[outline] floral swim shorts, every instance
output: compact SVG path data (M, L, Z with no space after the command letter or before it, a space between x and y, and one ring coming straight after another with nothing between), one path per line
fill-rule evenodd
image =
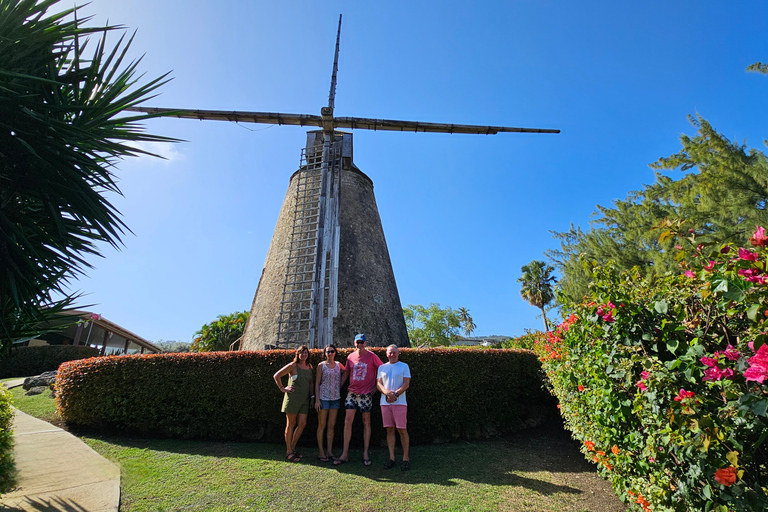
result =
M358 410L362 413L371 412L372 408L372 403L373 393L363 394L359 394L348 392L345 402L345 409L350 410Z

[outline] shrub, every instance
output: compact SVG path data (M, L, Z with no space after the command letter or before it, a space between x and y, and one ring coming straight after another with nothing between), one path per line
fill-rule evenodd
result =
M99 355L99 350L95 348L84 346L62 345L58 346L14 347L0 362L0 378L35 376L47 371L56 371L61 363L68 361L94 357Z
M12 486L14 478L15 469L13 457L13 444L12 425L14 413L11 404L11 393L4 386L0 385L0 496Z
M281 440L286 417L280 412L282 395L274 384L273 374L292 359L293 352L274 350L270 351L116 356L69 362L61 366L56 384L58 409L69 425L104 430L117 430L131 434L184 438L246 439ZM410 364L414 382L408 392L410 434L413 442L444 441L459 438L475 438L518 429L535 424L554 409L554 403L541 386L540 365L535 355L530 351L443 349L401 349L401 360ZM372 421L375 439L384 440L379 408L375 406ZM316 424L316 415L311 411L304 442L311 442ZM315 368L322 355L321 350L311 350L310 361ZM339 349L339 358L342 362L352 349ZM384 361L384 348L373 348L374 352ZM337 425L340 434L343 424L343 415Z
M766 240L760 228L753 239L758 252L726 246L718 250L698 244L693 254L703 265L685 270L685 275L643 279L634 272L619 274L610 267L594 268L590 297L581 304L565 304L570 317L553 332L539 338L536 346L567 426L582 444L582 451L612 483L618 495L643 511L750 511L767 509L768 457L764 442L768 434L768 387L768 348L765 331L768 326L768 293L766 271Z

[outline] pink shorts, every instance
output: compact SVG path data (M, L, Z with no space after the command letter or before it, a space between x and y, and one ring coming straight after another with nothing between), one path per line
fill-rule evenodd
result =
M385 428L390 427L395 427L398 429L406 429L407 421L407 405L382 405L381 408L383 421L383 425Z

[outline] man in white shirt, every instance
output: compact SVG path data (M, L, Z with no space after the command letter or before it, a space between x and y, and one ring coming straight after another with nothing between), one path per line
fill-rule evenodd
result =
M405 392L409 388L411 376L409 366L403 362L399 362L399 348L395 345L389 345L386 350L388 362L378 368L377 388L381 393L381 405L383 424L387 431L387 441L389 452L389 460L384 464L385 469L391 469L395 464L395 428L398 431L403 449L403 459L401 468L404 472L410 469L409 452L409 437L406 429L407 423L407 405Z

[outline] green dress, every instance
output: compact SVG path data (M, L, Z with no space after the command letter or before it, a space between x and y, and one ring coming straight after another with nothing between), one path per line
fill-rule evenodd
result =
M308 414L310 395L313 379L313 373L312 369L303 369L297 366L297 374L294 376L289 376L289 385L293 385L294 390L290 393L285 392L282 407L282 412L289 414Z

